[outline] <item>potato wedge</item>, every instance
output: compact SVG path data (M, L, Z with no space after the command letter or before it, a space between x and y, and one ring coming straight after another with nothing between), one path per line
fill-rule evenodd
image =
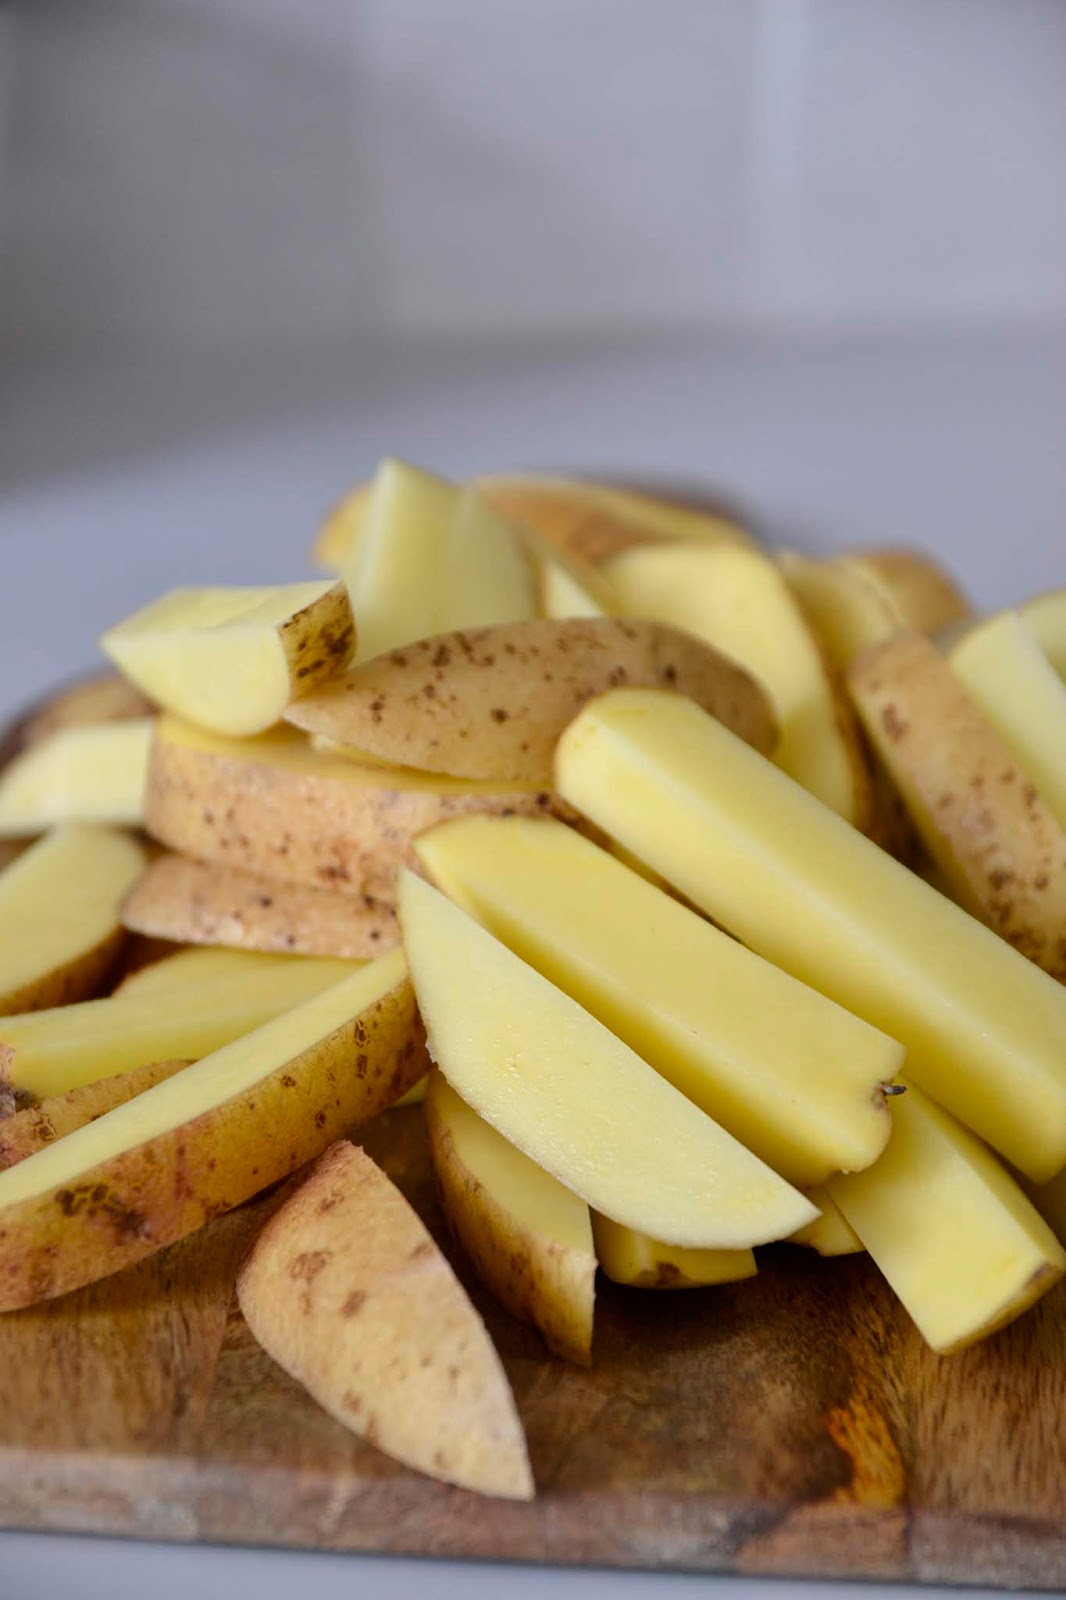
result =
M1066 979L1066 833L1003 741L935 647L920 634L902 634L858 658L849 670L849 687L869 735L896 784L926 848L959 903L1058 980Z
M972 608L952 577L924 552L898 547L883 547L853 550L835 558L838 565L859 573L877 588L899 616L901 627L930 635L972 616Z
M487 1286L512 1315L538 1329L551 1351L563 1358L587 1367L591 1361L596 1263L589 1206L519 1150L472 1110L436 1069L430 1074L426 1098L426 1123L433 1163L449 1223Z
M481 1318L414 1210L364 1151L340 1141L321 1157L306 1180L267 1222L238 1274L237 1295L244 1316L258 1343L338 1421L408 1467L483 1494L521 1500L532 1499L534 1488L524 1436L506 1375Z
M120 1270L236 1206L321 1153L335 1139L395 1101L427 1070L423 1039L401 952L395 951L341 980L327 990L0 1173L0 1311L43 1301Z
M687 898L756 952L899 1040L908 1048L908 1075L1038 1182L1066 1166L1066 989L832 813L700 709L680 698L642 691L618 691L585 708L560 742L556 783L565 798L676 886Z
M258 965L243 976L231 972L170 987L148 981L148 972L115 996L0 1019L0 1041L11 1053L6 1069L7 1080L23 1099L41 1100L160 1059L198 1059L227 1045L351 975L353 964L327 959L245 955L245 959Z
M1025 1193L1061 1243L1066 1245L1066 1167L1047 1183L1039 1185L1034 1184L1022 1176L1018 1177Z
M275 724L291 701L345 669L355 650L355 625L345 584L314 582L275 587L174 589L103 634L100 647L125 676L159 706L210 729L231 736L253 735Z
M750 951L572 830L551 820L467 818L431 830L415 846L429 878L516 954L586 1009L748 1149L798 1188L821 1183L833 1172L867 1167L882 1151L891 1126L882 1088L904 1068L903 1047Z
M297 726L397 765L470 779L551 787L553 754L557 738L584 702L610 687L625 684L671 688L688 695L764 752L772 747L776 730L766 695L746 672L700 641L657 623L604 619L543 620L430 638L352 670L332 685L291 707L286 719Z
M106 829L70 823L43 837L0 874L0 1014L33 1011L87 998L105 987L125 939L119 910L125 894L144 867L144 852L131 837Z
M851 709L805 618L775 564L756 549L733 544L673 546L636 548L608 562L605 572L619 594L623 611L630 617L651 617L697 635L745 667L768 692L782 729L773 759L791 776L860 829L869 829L873 816L873 788Z
M864 569L841 561L812 559L790 550L778 552L778 563L789 585L813 627L831 663L839 670L844 670L854 658L866 649L899 631L905 626L900 611L889 594Z
M148 717L155 712L152 703L133 686L118 674L108 671L83 678L50 695L34 706L8 731L1 748L9 757L32 745L41 743L58 733L73 728Z
M144 820L144 791L154 718L130 718L97 725L72 726L28 747L0 773L0 837L34 834L68 821L139 827Z
M1066 680L1066 588L1037 596L1020 607L1020 612L1026 624L1033 633L1045 655L1062 679Z
M963 1349L1007 1325L1050 1289L1066 1270L1066 1253L1008 1172L979 1140L912 1085L892 1103L893 1135L882 1157L869 1171L832 1179L828 1190L932 1348L944 1354Z
M788 1242L809 1247L822 1256L831 1257L862 1252L865 1247L825 1187L819 1187L810 1191L808 1197L818 1206L821 1213L814 1221L797 1231Z
M434 1059L456 1092L507 1139L594 1208L620 1222L670 1243L706 1248L743 1248L787 1235L814 1217L811 1204L704 1114L596 1020L429 885L408 870L401 877L399 904L404 946Z
M277 973L295 969L299 963L282 960L274 953L246 952L223 948L180 948L160 959L129 972L116 987L114 995L128 998L132 994L171 995L217 979L233 980L239 985L253 973Z
M358 897L276 880L168 853L152 863L127 896L122 909L125 927L153 936L195 944L236 947L243 950L368 959L392 947L400 939L394 907Z
M319 527L311 552L315 565L329 572L340 573L349 561L354 550L374 483L373 478L350 491L330 508Z
M757 1268L754 1253L749 1249L724 1250L690 1249L665 1244L595 1213L592 1220L596 1257L606 1277L621 1285L654 1290L670 1290L699 1287L746 1279L756 1275Z
M396 867L415 862L411 840L434 823L473 811L571 815L549 792L518 784L505 786L362 764L313 751L299 731L283 727L249 741L228 741L170 717L161 719L151 756L145 807L148 829L171 849L186 856L313 887L364 896L384 906L394 903Z
M145 1063L128 1072L85 1085L26 1107L0 1121L0 1169L11 1166L64 1137L184 1069L189 1063L183 1060Z

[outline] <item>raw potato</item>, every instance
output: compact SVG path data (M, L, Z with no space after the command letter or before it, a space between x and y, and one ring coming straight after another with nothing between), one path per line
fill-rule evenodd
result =
M434 823L474 811L571 815L549 792L525 786L473 782L353 762L313 751L299 732L285 726L251 740L225 740L173 718L162 718L150 760L145 816L151 833L180 854L308 886L368 897L380 906L394 904L396 868L415 863L412 840Z
M758 550L738 545L698 546L677 545L634 549L610 561L606 570L627 615L651 617L692 632L741 664L767 689L782 729L773 758L787 773L857 827L868 831L873 819L873 790L853 715L807 621L776 565Z
M1035 597L1020 608L1023 619L1034 634L1044 653L1061 678L1066 679L1066 588Z
M0 1013L28 1012L85 999L105 987L125 939L119 912L124 895L144 867L144 852L132 838L106 829L70 824L44 837L0 873Z
M426 1100L426 1123L433 1163L449 1223L487 1286L512 1315L538 1329L550 1349L563 1358L588 1367L591 1359L596 1263L589 1206L496 1131L461 1099L436 1069L430 1075Z
M12 1166L135 1097L189 1065L186 1060L151 1063L47 1099L18 1111L0 1121L0 1169Z
M588 699L619 685L668 688L688 695L762 751L771 750L777 729L764 691L747 673L706 644L658 623L604 618L537 621L429 638L353 670L327 688L291 707L287 719L300 727L371 755L375 760L470 779L551 787L554 746L563 729Z
M296 1170L361 1121L366 1121L400 1097L427 1069L422 1032L401 952L395 951L14 1166L0 1172L0 1311L55 1297L121 1269L194 1230Z
M244 955L244 960L257 964L243 976L230 972L169 985L161 977L150 983L148 971L113 997L0 1019L0 1040L11 1052L6 1068L7 1081L23 1098L44 1099L157 1060L196 1059L218 1050L330 987L353 972L351 963L324 959Z
M35 706L8 731L2 749L9 756L71 728L115 722L152 715L155 707L137 689L118 674L108 671L86 677L51 695Z
M1044 1185L1035 1185L1023 1177L1019 1180L1024 1191L1061 1243L1066 1244L1066 1167L1054 1178Z
M245 950L368 959L392 947L399 939L394 907L353 896L276 880L175 855L163 855L149 867L127 897L123 909L124 926L150 935L195 944L230 946Z
M964 1349L1015 1319L1058 1281L1066 1268L1066 1253L1011 1176L982 1143L911 1085L892 1105L893 1135L880 1161L866 1172L831 1180L831 1195L933 1349L944 1354Z
M143 823L145 779L154 724L153 718L130 718L102 724L69 727L30 747L13 759L0 776L0 837L34 834L64 822L85 822L137 827Z
M743 1248L789 1235L815 1214L809 1202L694 1106L607 1029L420 878L406 871L401 878L399 904L404 946L434 1060L457 1093L506 1138L594 1208L620 1222L665 1241L692 1247Z
M481 1319L414 1210L364 1151L342 1141L323 1154L306 1180L268 1221L239 1273L237 1291L242 1312L257 1342L337 1420L406 1466L483 1494L523 1500L533 1499L534 1486L522 1428L504 1369Z
M572 830L550 820L466 818L430 831L415 847L430 879L521 958L575 1000L760 1159L798 1188L819 1184L833 1172L866 1167L880 1155L892 1127L882 1089L903 1069L903 1047L762 959Z
M849 670L849 686L869 735L896 784L926 848L959 903L984 921L1019 951L1059 980L1066 980L1066 834L1004 742L934 646L922 636L908 632L862 655Z
M284 973L296 970L302 963L280 959L276 954L237 951L223 948L182 948L175 951L161 959L130 972L113 992L127 998L133 994L173 995L215 979L235 980L238 985L255 973ZM334 967L330 966L324 969L333 973ZM338 968L336 976L343 975Z
M899 631L905 626L898 608L872 575L844 561L811 559L791 550L783 550L777 555L781 570L819 638L830 660L838 670L844 670L857 655Z
M809 1191L809 1198L818 1206L821 1213L814 1221L796 1232L788 1242L810 1247L822 1256L829 1257L861 1253L865 1247L825 1187L820 1187Z
M585 708L560 743L556 778L562 795L676 886L687 898L756 952L899 1040L908 1048L908 1075L1036 1181L1047 1180L1066 1164L1066 989L828 810L694 705L675 697L621 690Z
M321 523L312 548L312 559L317 566L331 572L342 572L353 553L374 484L373 479L356 487L333 506Z
M897 613L902 627L930 635L972 616L971 606L951 576L925 553L896 547L884 547L850 551L836 558L838 565L857 571L879 590Z
M597 1212L592 1222L597 1260L605 1275L616 1283L645 1289L668 1290L699 1287L746 1279L755 1275L757 1270L754 1254L750 1249L730 1250L689 1249L665 1244L619 1224Z
M177 589L170 591L106 633L100 641L104 651L121 671L159 706L216 731L233 736L257 734L275 723L292 700L345 669L355 650L355 625L345 584L315 582L268 588Z

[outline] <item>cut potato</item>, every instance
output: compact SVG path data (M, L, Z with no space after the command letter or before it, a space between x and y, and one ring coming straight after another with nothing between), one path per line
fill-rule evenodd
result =
M145 934L186 943L237 947L244 950L368 959L392 947L399 939L394 907L355 896L294 884L174 855L163 855L149 867L126 898L123 908L124 926Z
M356 487L333 506L321 523L312 548L312 559L316 565L328 571L340 573L349 562L354 550L368 502L374 486L374 479Z
M1052 1287L1066 1269L1066 1252L1007 1171L980 1141L913 1086L892 1104L893 1136L878 1163L868 1171L831 1180L831 1195L932 1348L944 1354L962 1349L1012 1321Z
M411 840L434 823L473 811L571 815L548 791L518 784L506 786L358 763L313 751L302 734L285 726L251 740L226 740L174 718L163 717L152 749L145 807L147 827L161 841L180 854L299 884L364 896L387 906L394 902L396 867L415 862Z
M605 569L628 616L654 618L699 636L744 666L768 691L782 731L773 758L792 777L859 828L869 828L873 813L872 786L852 715L803 614L774 563L754 548L725 544L714 546L675 545L632 549L611 561Z
M818 636L831 662L841 671L866 649L899 631L905 625L891 597L862 569L841 561L812 559L790 550L783 550L777 555L781 570Z
M832 1172L866 1167L879 1156L891 1127L882 1089L904 1066L902 1046L753 953L569 828L549 820L469 818L438 827L422 837L415 848L430 878L515 953L579 1003L739 1141L798 1188L821 1183Z
M950 667L970 697L1012 753L1061 827L1066 831L1066 685L1045 655L1032 631L1017 612L1005 612L973 626L956 644L949 654Z
M1022 953L1058 979L1066 979L1066 834L1004 742L933 645L920 634L902 634L856 659L849 672L849 686L868 732L902 796L929 855L937 863L955 898Z
M881 593L899 617L901 627L932 635L973 615L970 605L951 576L924 552L896 547L884 547L849 551L836 558L837 565L859 573Z
M1066 1245L1066 1168L1046 1184L1037 1185L1022 1177L1018 1178L1022 1187L1034 1206L1050 1227L1060 1242ZM0 1131L4 1125L0 1122Z
M655 1290L691 1288L747 1279L755 1275L758 1269L751 1249L731 1250L689 1249L665 1244L617 1223L598 1213L592 1217L597 1261L607 1278L622 1285Z
M291 700L345 669L355 650L355 629L346 585L315 582L263 588L173 589L103 635L100 646L123 674L159 706L220 733L236 736L256 734L276 723Z
M812 1222L794 1234L788 1242L809 1247L826 1258L862 1252L865 1247L825 1187L819 1187L809 1191L809 1197L819 1208L821 1214Z
M85 822L137 827L143 823L146 774L154 724L153 718L131 718L103 724L71 727L29 747L8 765L0 777L0 837L33 834L65 822Z
M10 754L46 740L58 733L73 728L147 717L155 712L152 703L137 689L118 674L108 671L86 677L51 695L33 707L9 732Z
M288 720L300 727L395 765L485 781L551 786L554 748L558 737L583 703L608 688L626 684L670 688L688 695L760 749L771 749L776 730L766 695L746 672L700 641L658 623L602 618L538 621L429 638L358 668L289 709Z
M243 976L230 972L168 986L160 979L150 983L148 970L113 997L0 1019L0 1040L12 1053L6 1075L23 1098L43 1099L160 1059L196 1059L218 1050L352 974L351 963L324 959L246 955L257 966Z
M1035 597L1020 608L1023 619L1033 633L1045 655L1062 679L1066 680L1066 588Z
M115 995L147 994L170 995L216 979L235 980L238 985L254 973L275 973L295 969L299 962L281 960L276 954L238 951L222 948L192 948L176 950L160 959L128 973L114 991Z
M458 1094L506 1138L575 1193L608 1217L670 1243L709 1248L740 1248L786 1236L815 1215L812 1205L677 1091L608 1030L423 880L406 871L401 878L399 905L405 949L434 1060Z
M85 1085L26 1107L0 1120L0 1169L12 1166L135 1097L190 1065L186 1060L148 1063L124 1073Z
M344 568L357 624L359 660L367 660L429 636L453 630L534 618L537 604L533 568L515 532L475 491L463 489L399 461L387 459L379 468L361 520L359 538Z
M125 940L119 911L125 894L144 867L144 852L132 838L103 828L69 824L42 838L0 874L0 1013L27 1012L87 998L104 987Z
M566 799L675 885L685 896L750 948L901 1041L908 1048L908 1075L1038 1182L1066 1166L1066 989L807 794L712 718L681 698L641 691L618 691L585 708L559 744L557 786Z
M173 1242L296 1170L340 1136L398 1099L427 1069L419 1021L401 952L395 951L341 980L327 990L0 1173L0 1311L43 1301L108 1275Z
M587 1367L591 1359L596 1261L589 1210L586 1203L502 1136L462 1100L438 1070L430 1075L426 1100L426 1123L434 1167L449 1223L483 1279L499 1301L520 1320L536 1327L553 1353Z
M240 1270L237 1289L240 1307L256 1340L335 1419L399 1461L433 1477L489 1495L528 1501L535 1493L524 1436L504 1369L481 1319L414 1210L364 1151L342 1141L327 1151L298 1190L271 1216Z

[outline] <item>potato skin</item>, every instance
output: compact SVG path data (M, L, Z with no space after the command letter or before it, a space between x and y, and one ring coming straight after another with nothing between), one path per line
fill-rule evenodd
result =
M189 1063L182 1060L151 1063L44 1100L16 1112L0 1122L0 1170L14 1165L60 1138L87 1124L184 1068Z
M855 567L870 574L888 595L899 616L901 627L929 635L971 616L972 607L949 573L923 552L899 547L883 547L848 551L836 559L842 564Z
M356 628L346 584L338 582L322 596L291 616L277 631L286 657L293 693L298 696L335 676L348 665L356 648Z
M15 1309L57 1296L118 1271L203 1226L316 1157L336 1139L394 1102L426 1072L429 1064L412 988L406 979L344 1025L221 1106L82 1173L77 1182L62 1184L39 1196L0 1209L0 1311Z
M500 476L490 476L474 480L474 486L501 515L516 523L528 525L558 547L596 564L643 543L664 542L669 536L656 524L655 513L657 505L680 507L707 515L709 524L707 536L751 543L751 539L733 507L721 500L654 493L629 485ZM627 498L613 505L598 498L597 490L621 489Z
M0 738L0 768L23 750L71 727L142 718L153 714L155 708L141 693L117 673L103 672L76 681L44 698L6 728Z
M128 936L124 928L116 927L90 949L80 952L65 963L16 988L0 994L0 1016L17 1014L69 1004L95 997L106 990L118 964Z

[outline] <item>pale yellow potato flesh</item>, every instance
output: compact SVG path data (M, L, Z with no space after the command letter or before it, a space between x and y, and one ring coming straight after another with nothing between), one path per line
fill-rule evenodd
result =
M400 883L399 908L405 950L434 1060L457 1093L508 1140L598 1211L664 1241L693 1247L742 1248L786 1236L815 1215L809 1202L690 1102L607 1029L423 880L406 871Z
M562 1358L587 1366L591 1361L596 1260L588 1205L506 1139L464 1102L436 1068L429 1076L425 1117L433 1163L448 1221L487 1286L513 1315L538 1329L549 1348Z
M750 1278L758 1271L751 1249L728 1250L691 1249L665 1244L595 1212L592 1222L597 1260L606 1277L621 1285L654 1290L669 1290L707 1286Z
M104 988L123 941L120 904L143 869L146 854L131 837L108 829L69 823L46 835L0 873L0 1013L28 1012L84 999Z
M48 696L15 725L16 744L19 749L41 742L66 729L151 716L155 709L149 700L117 673L106 671L80 680Z
M533 1499L534 1485L523 1432L506 1374L481 1318L416 1213L364 1151L340 1141L322 1156L306 1179L267 1222L241 1268L237 1285L238 1302L255 1339L336 1420L402 1463L435 1478L484 1494L519 1500Z
M100 647L124 675L160 707L217 732L233 736L253 735L275 724L293 699L345 669L355 651L355 627L345 584L314 582L275 587L174 589L103 634Z
M872 787L851 713L803 613L776 565L757 549L731 544L713 546L677 545L635 548L611 560L604 569L628 617L652 617L698 636L746 668L768 691L782 729L773 758L786 772L857 827L867 829L873 814Z
M815 630L830 660L839 671L845 669L853 658L864 650L897 632L905 625L900 611L890 596L862 569L843 562L809 558L789 549L778 553L778 561L785 578Z
M140 1067L48 1098L0 1119L0 1169L13 1165L91 1122L186 1067L190 1063L180 1060L148 1063Z
M183 948L127 975L113 992L117 995L146 994L168 995L192 988L203 982L219 979L243 981L254 973L285 972L292 961L272 953L247 952L223 948Z
M747 946L905 1044L908 1075L1038 1182L1066 1166L1066 990L981 924L869 841L697 707L681 699L642 691L619 691L587 706L559 743L557 787L570 803L632 851Z
M934 645L918 633L901 633L858 658L848 671L849 687L869 735L899 791L929 855L939 867L956 900L1058 980L1066 979L1066 833L1012 752Z
M198 1059L225 1046L330 987L353 971L353 964L335 960L278 956L258 958L275 964L240 976L230 972L170 987L148 982L148 968L140 982L111 997L0 1019L0 1042L13 1052L5 1074L16 1091L35 1100L46 1098L160 1059Z
M355 547L367 505L375 482L371 480L357 486L331 507L319 527L311 552L314 565L329 571L340 573L348 562Z
M154 718L130 718L108 723L68 727L30 746L14 759L0 775L0 838L38 833L67 821L138 827L143 823L145 786Z
M829 1192L932 1348L944 1354L963 1349L1012 1321L1052 1287L1066 1269L1066 1252L1006 1169L978 1139L913 1085L892 1103L893 1135L879 1162L866 1172L832 1179Z
M880 1155L891 1127L882 1089L904 1066L902 1046L752 952L578 834L553 820L468 818L444 825L422 836L415 850L432 881L520 957L585 1008L747 1148L798 1188L822 1183L832 1172L866 1167Z
M1034 597L1019 608L1026 625L1031 629L1045 655L1062 679L1066 680L1066 588Z
M969 602L950 575L924 552L898 547L883 547L849 551L835 558L836 564L859 573L879 590L899 615L901 626L931 635L968 618L972 613Z
M1045 1184L1036 1185L1023 1177L1019 1179L1022 1187L1037 1210L1050 1227L1060 1242L1066 1245L1066 1168Z
M1018 613L1008 611L973 626L950 651L948 658L955 676L1015 757L1062 829L1066 829L1066 686L1042 650L1033 632Z
M819 1187L808 1191L808 1196L822 1213L811 1223L796 1232L788 1242L809 1247L822 1256L832 1257L863 1252L865 1247L825 1187Z

